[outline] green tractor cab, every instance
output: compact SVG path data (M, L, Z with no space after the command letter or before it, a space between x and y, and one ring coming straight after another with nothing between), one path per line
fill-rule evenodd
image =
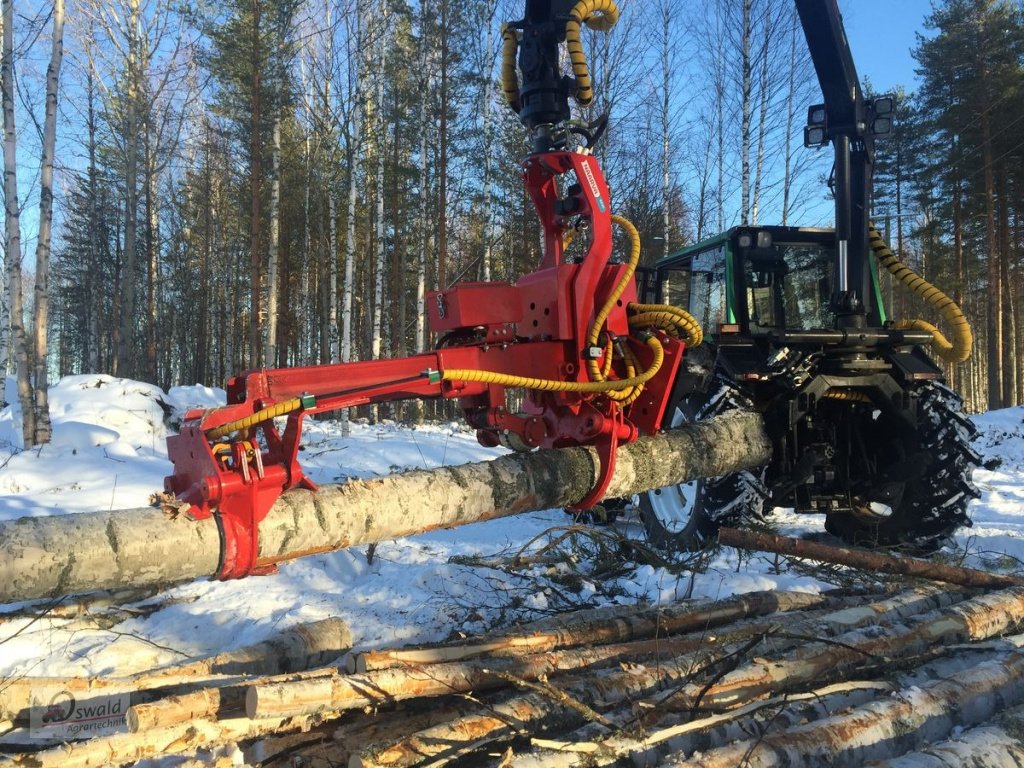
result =
M675 387L666 426L709 417L739 407L761 411L774 448L772 461L765 468L653 491L640 498L640 511L652 539L689 548L700 547L722 524L739 525L776 506L824 516L828 530L853 544L904 545L917 550L935 549L959 526L967 523L967 503L977 495L969 476L978 459L968 444L974 428L962 414L960 399L944 385L942 371L925 350L933 337L928 331L896 329L887 322L873 257L866 259L872 273L870 310L847 316L836 303L836 233L827 229L740 226L667 257L657 264L647 283L648 298L686 308L705 328L706 343L688 352Z

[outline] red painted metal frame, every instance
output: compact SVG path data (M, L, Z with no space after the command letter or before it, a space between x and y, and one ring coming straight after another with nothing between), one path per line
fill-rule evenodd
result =
M302 421L306 414L395 400L438 397L456 399L483 445L511 444L520 448L592 445L598 449L602 469L593 489L577 506L586 509L602 497L612 476L616 446L658 429L683 351L681 341L659 334L666 361L635 403L624 409L606 397L592 394L528 391L521 414L508 412L502 384L443 380L440 373L456 369L480 370L559 381L588 381L586 336L595 316L623 274L624 264L610 264L612 238L608 190L595 158L583 153L549 152L531 156L523 163L523 178L542 223L545 246L541 267L515 283L465 283L430 295L428 309L431 331L448 334L450 345L431 353L398 359L248 372L228 381L226 407L188 413L180 433L167 441L175 472L164 481L166 489L188 503L193 518L217 517L223 540L219 579L236 578L274 568L258 560L258 526L283 491L293 487L316 487L303 474L298 458ZM316 403L288 415L283 435L270 419L240 435L213 443L205 436L211 430L290 399L310 395ZM629 337L626 305L637 297L632 281L605 323L606 332L622 339L645 366L652 355L646 345ZM563 259L563 238L570 225L589 241L585 256L576 264Z

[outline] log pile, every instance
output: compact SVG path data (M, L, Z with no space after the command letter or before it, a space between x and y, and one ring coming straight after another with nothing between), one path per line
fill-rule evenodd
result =
M583 611L461 642L400 649L363 649L343 655L350 641L346 627L335 619L296 629L272 642L126 679L61 681L77 691L130 691L129 732L0 756L0 765L75 766L123 765L161 754L193 755L200 749L241 747L249 764L401 768L424 764L439 766L471 758L474 765L535 766L663 765L668 766L857 766L915 753L937 765L954 765L968 747L992 757L975 765L1019 764L1024 748L1014 740L1024 704L1024 641L1024 586L980 585L987 577L973 570L947 568L911 585L820 594L777 592L750 593L718 601L687 601L656 607L630 606ZM27 691L40 680L0 681L0 717L12 730L0 742L24 729ZM921 564L866 560L855 550L832 552L825 548L812 556L902 573ZM725 537L743 547L764 546L808 556L795 541L757 539L730 531ZM998 729L1000 717L1017 719Z

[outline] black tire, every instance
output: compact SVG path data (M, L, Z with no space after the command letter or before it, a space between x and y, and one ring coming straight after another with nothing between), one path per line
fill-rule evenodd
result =
M974 468L980 466L980 457L970 448L970 441L977 430L962 412L962 400L944 384L929 382L916 387L911 393L918 398L920 428L915 431L894 427L893 420L882 417L875 410L869 420L863 416L860 428L869 456L865 459L880 467L895 466L915 467L906 476L905 487L898 503L885 514L877 515L862 507L863 513L826 515L825 528L849 544L876 547L899 547L920 553L932 552L942 546L959 527L971 525L967 512L970 500L980 496L970 477ZM857 487L857 479L851 479L851 486Z
M695 551L704 548L715 536L720 526L738 526L755 519L761 519L768 493L763 480L764 470L739 472L658 489L640 495L638 505L641 519L651 544L665 549ZM731 410L751 408L751 401L723 375L716 372L710 379L706 391L698 391L669 404L667 425L672 428L688 422L706 419Z

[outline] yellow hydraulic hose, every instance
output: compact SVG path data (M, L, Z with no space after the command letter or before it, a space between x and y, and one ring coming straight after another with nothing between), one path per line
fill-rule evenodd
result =
M592 83L588 66L581 42L581 26L585 24L592 29L600 31L607 31L618 21L619 12L614 0L579 0L570 12L570 18L566 25L566 45L570 58L577 86L576 99L581 106L588 106L593 99Z
M516 67L516 58L518 46L518 32L506 23L502 28L501 33L503 42L502 53L501 76L502 88L506 101L512 110L518 113L520 109L520 97L518 77Z
M450 381L455 380L486 383L544 391L555 391L585 393L607 393L623 389L629 389L644 384L656 375L664 360L664 354L660 340L654 336L650 336L645 340L654 355L651 365L641 373L626 379L606 381L572 382L534 378L481 370L457 369L447 369L442 374L442 379Z
M950 363L961 363L968 359L972 351L973 337L969 322L956 302L935 286L915 273L899 260L883 239L873 223L868 226L871 246L880 264L887 269L894 278L936 309L952 328L952 342L936 326L923 320L910 320L897 323L897 328L925 330L932 333L934 353L943 360Z
M669 305L630 303L628 307L631 311L638 313L630 318L630 323L637 325L656 323L667 320L684 331L687 337L687 345L692 348L700 345L703 340L703 331L698 322L692 315L685 310Z
M650 367L636 375L636 359L631 353L625 354L627 378L608 381L610 350L610 344L605 344L605 365L601 366L597 359L587 359L589 382L571 382L533 378L479 370L450 369L443 372L442 377L446 380L458 380L480 382L545 391L558 391L584 393L603 393L612 399L621 401L635 398L639 393L638 389L658 372L665 358L660 340L653 336L644 339L654 354ZM625 229L631 240L631 252L624 271L616 285L596 315L588 333L587 346L591 348L599 346L600 334L608 317L632 278L640 259L640 236L634 225L622 216L612 215L612 221Z
M581 41L581 26L585 25L593 30L607 31L618 21L619 11L613 0L579 0L571 11L566 26L566 44L577 85L576 101L586 107L593 99L592 81ZM520 108L520 92L516 66L516 59L518 48L518 36L515 29L506 24L502 29L503 40L501 73L502 89L507 103L517 113Z
M596 316L591 326L587 341L590 346L597 345L602 327L631 280L639 263L641 252L641 242L639 233L635 226L623 216L612 214L610 219L625 230L631 241L630 256L626 263L626 268L615 287Z
M233 421L213 429L206 433L207 440L214 440L232 433L250 428L268 420L299 410L303 407L303 399L297 397L261 410L247 417Z

